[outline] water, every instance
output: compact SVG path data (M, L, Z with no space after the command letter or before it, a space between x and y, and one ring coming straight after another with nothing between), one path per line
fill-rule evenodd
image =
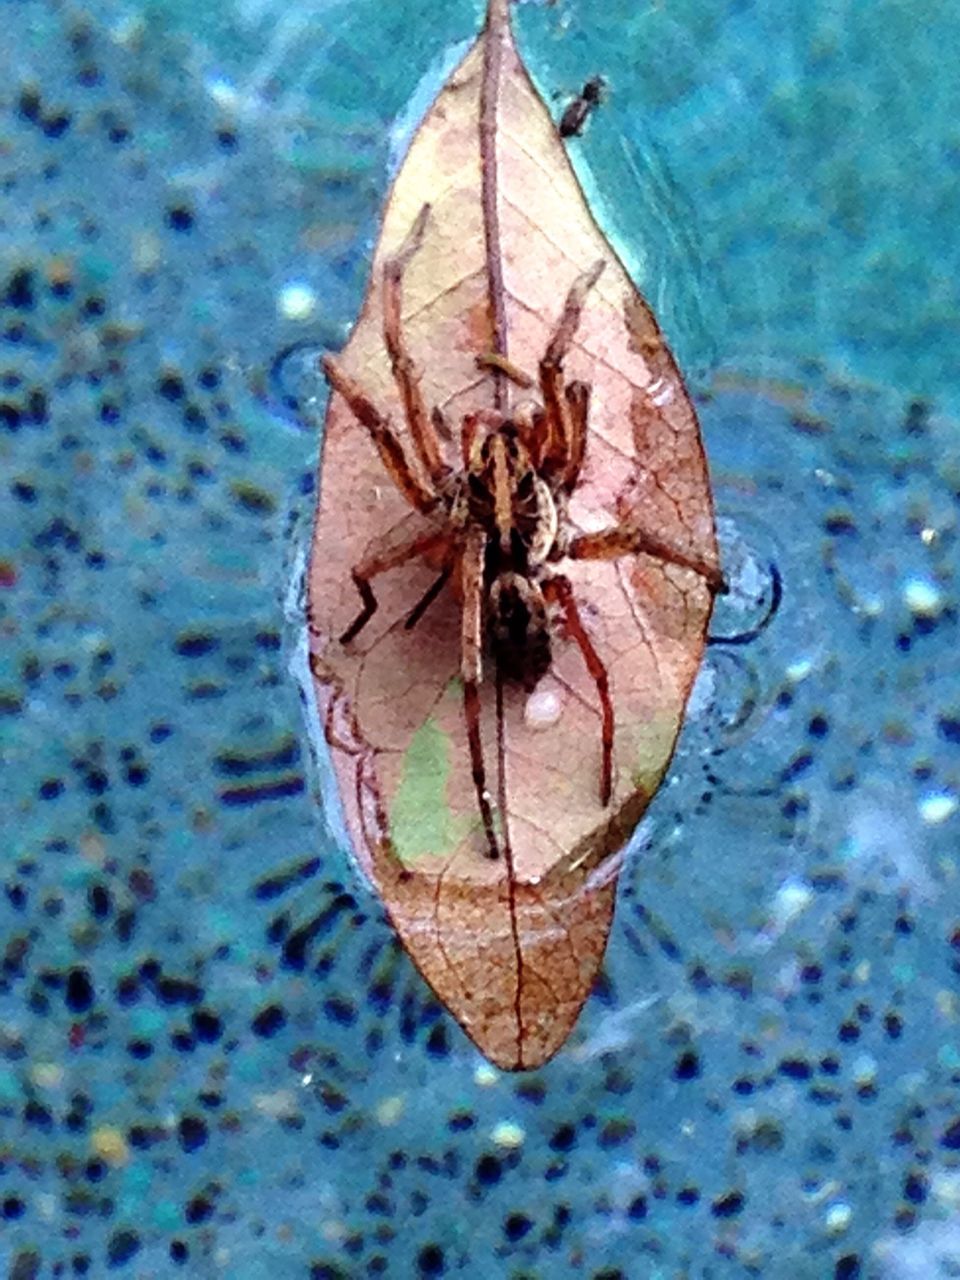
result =
M558 110L591 74L607 78L610 96L571 151L600 214L644 285L698 394L733 595L722 607L678 755L624 875L604 981L563 1054L528 1078L493 1073L430 997L324 822L296 678L296 571L309 530L322 394L309 373L316 350L340 343L358 307L380 201L410 119L478 20L470 4L370 4L62 7L29 0L6 8L0 396L4 889L0 905L0 1253L8 1275L395 1276L783 1277L937 1277L960 1263L957 810L960 799L960 688L956 659L958 243L952 231L960 92L948 57L960 19L945 5L599 4L524 6L520 43L547 100Z

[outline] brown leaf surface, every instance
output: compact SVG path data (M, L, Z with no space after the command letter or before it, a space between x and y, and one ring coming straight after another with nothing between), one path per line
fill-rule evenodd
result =
M335 393L328 411L309 587L315 684L353 850L423 976L485 1054L505 1069L535 1067L555 1053L570 1032L600 965L612 916L619 853L664 776L702 650L712 599L700 575L644 556L562 566L574 584L585 626L608 669L616 715L613 798L605 809L599 802L600 718L596 689L573 642L555 640L552 668L536 692L556 694L561 716L551 727L531 727L525 691L503 686L503 732L498 740L494 675L485 662L483 748L508 858L487 859L471 774L459 684L460 606L447 588L411 632L402 621L436 576L436 566L416 560L375 580L379 610L355 641L345 647L337 641L360 605L349 573L363 557L431 525L429 518L413 513L386 473L368 434ZM486 31L445 85L418 130L388 200L365 303L339 365L361 383L410 449L410 439L382 338L382 263L401 246L425 203L431 206L422 242L404 276L403 326L430 407L441 407L456 439L462 414L495 404L507 381L475 365L477 354L497 349L534 377L572 281L601 258L606 268L587 301L565 375L591 383L590 435L584 471L571 503L572 520L587 533L632 515L661 540L716 566L717 558L709 484L694 411L656 323L591 216L550 117L515 52L503 0L494 0ZM486 102L491 144L484 174L480 124ZM507 389L513 406L535 393Z

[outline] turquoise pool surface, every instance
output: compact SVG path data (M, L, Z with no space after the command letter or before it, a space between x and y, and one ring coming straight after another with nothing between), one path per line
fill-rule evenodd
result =
M699 403L731 595L721 602L678 752L626 865L603 979L565 1049L541 1071L513 1077L490 1069L418 977L324 816L303 703L301 584L326 391L314 373L319 352L342 345L361 300L380 206L410 130L481 21L473 3L61 3L21 0L2 6L0 165L0 648L0 1269L13 1280L79 1276L287 1278L462 1276L472 1280L740 1280L937 1280L960 1271L960 666L958 647L960 164L960 11L946 3L563 0L517 8L519 45L556 116L591 75L607 80L606 98L569 150L598 215L656 310Z

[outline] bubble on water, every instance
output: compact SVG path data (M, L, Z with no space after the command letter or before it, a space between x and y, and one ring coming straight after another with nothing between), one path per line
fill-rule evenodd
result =
M278 309L281 315L287 319L303 321L311 318L316 308L317 298L315 291L312 287L302 282L290 282L281 289L278 300Z

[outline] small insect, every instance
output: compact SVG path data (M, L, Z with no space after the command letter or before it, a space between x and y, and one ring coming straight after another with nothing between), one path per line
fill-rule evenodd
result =
M602 103L606 89L606 82L601 76L595 76L586 81L578 95L570 101L564 110L558 125L558 132L563 139L581 135L590 115Z
M582 623L571 581L557 567L562 560L612 560L643 553L701 574L714 593L726 590L717 566L681 552L629 520L592 533L574 533L567 518L567 501L577 486L587 447L590 386L584 381L565 382L562 364L577 330L585 298L603 272L603 259L574 280L539 366L540 403L508 414L487 408L465 414L460 425L461 467L453 469L443 460L433 413L428 412L415 362L408 351L401 328L403 272L420 245L430 208L425 205L399 252L385 263L383 274L383 336L417 458L414 466L386 417L367 396L359 382L345 374L330 356L323 357L323 373L370 435L387 473L405 498L428 522L399 546L374 553L351 570L362 604L357 617L339 638L344 645L354 641L377 611L372 581L417 557L441 555L439 577L408 615L404 626L412 630L449 579L458 584L462 602L460 641L465 720L472 772L489 857L500 857L482 749L479 693L486 650L501 676L532 692L551 665L552 636L558 620L580 651L601 708L600 804L610 803L615 722L606 667ZM526 388L534 381L496 353L477 357L479 367L490 367Z

